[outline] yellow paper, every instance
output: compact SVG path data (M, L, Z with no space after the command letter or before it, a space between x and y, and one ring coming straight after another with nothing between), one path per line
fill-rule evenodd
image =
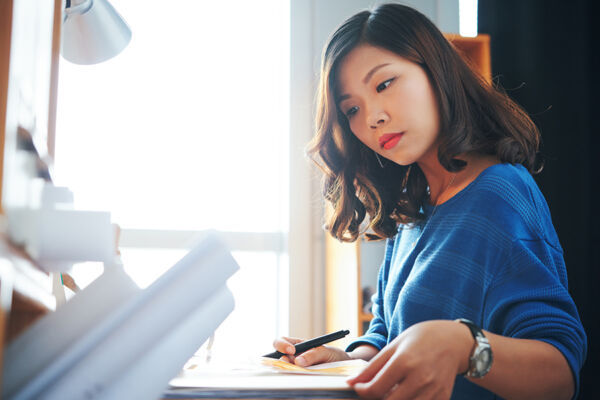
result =
M278 359L266 358L261 359L262 364L271 367L278 372L289 373L308 374L331 375L351 376L357 374L364 369L367 364L367 362L363 360L350 360L313 365L308 367L302 367Z

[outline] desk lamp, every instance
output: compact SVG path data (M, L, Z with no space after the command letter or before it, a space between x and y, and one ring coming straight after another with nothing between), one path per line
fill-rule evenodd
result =
M129 43L132 33L124 20L107 0L67 0L63 18L62 33L62 54L65 59L73 63L87 65L103 62L119 54Z

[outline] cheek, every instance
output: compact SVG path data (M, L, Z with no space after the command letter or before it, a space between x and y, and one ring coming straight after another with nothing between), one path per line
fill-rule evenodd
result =
M432 89L428 84L424 84L414 90L414 105L420 108L416 114L420 115L423 119L425 124L434 130L438 125L439 117L438 104Z
M371 143L372 139L372 135L362 127L361 127L359 123L353 122L352 121L349 125L351 131L354 136L361 142L368 147L373 149L373 144Z
M418 96L412 97L412 101L407 103L403 109L402 118L403 125L401 125L414 133L418 133L419 140L429 142L434 141L439 132L439 117L437 109L437 103L433 103L425 96L421 92Z

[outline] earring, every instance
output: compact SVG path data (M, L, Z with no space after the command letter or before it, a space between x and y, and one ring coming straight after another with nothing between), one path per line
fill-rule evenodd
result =
M384 166L378 154L379 153L374 152L376 158L381 168L384 168Z

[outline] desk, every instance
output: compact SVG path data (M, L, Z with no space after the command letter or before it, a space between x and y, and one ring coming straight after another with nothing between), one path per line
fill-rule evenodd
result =
M239 362L206 363L201 357L194 356L188 362L179 375L169 382L170 386L163 394L163 399L202 399L215 398L266 399L281 398L290 399L338 399L357 398L357 394L346 383L348 376L344 375L329 375L313 373L290 373L259 363L251 359ZM360 368L353 365L344 368Z
M253 391L250 390L242 392L212 391L208 391L196 394L188 392L184 393L173 391L166 392L162 400L178 399L195 400L218 399L355 399L359 397L354 392L347 394L335 394L328 392L313 391L309 393L304 391L290 391L286 393L279 392L275 393L270 393L262 391Z

